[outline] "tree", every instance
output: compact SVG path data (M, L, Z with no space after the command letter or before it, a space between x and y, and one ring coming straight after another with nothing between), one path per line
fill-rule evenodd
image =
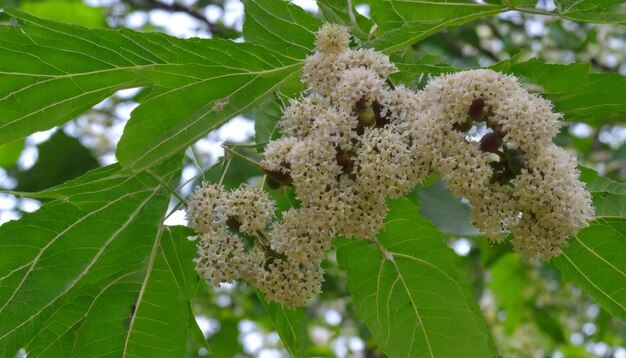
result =
M553 10L532 1L446 2L368 2L369 16L356 12L350 1L318 1L320 12L315 16L286 1L246 1L242 43L217 38L236 38L238 31L202 18L202 3L189 7L151 2L127 2L138 8L160 8L188 13L216 35L214 39L181 39L158 33L88 28L46 20L6 6L0 31L2 94L0 109L1 164L18 180L13 194L43 201L40 209L0 226L0 341L3 356L12 356L22 348L31 356L194 356L200 347L219 356L232 356L237 349L237 325L243 316L264 325L268 318L291 356L331 355L327 347L308 342L308 330L320 312L342 304L343 325L356 327L369 355L384 354L392 357L524 355L524 347L515 347L515 338L541 353L584 354L568 337L579 329L564 324L571 311L601 307L595 315L575 317L576 323L594 321L588 339L617 347L624 344L620 323L626 320L625 214L626 186L618 181L621 170L607 171L612 178L600 176L593 169L579 168L595 207L595 217L557 256L544 263L519 257L508 243L493 247L469 222L469 206L446 190L436 171L401 198L389 201L383 228L372 242L338 237L322 265L326 273L321 296L304 308L286 308L249 285L228 296L230 311L206 306L206 301L224 291L212 292L195 271L196 243L186 238L196 235L188 227L163 225L166 217L193 200L179 190L182 168L196 162L200 168L193 182L220 183L230 190L247 181L263 185L264 192L276 202L279 220L293 207L309 207L300 191L289 188L291 180L267 165L268 143L281 143L281 116L306 88L299 78L308 55L325 50L315 38L324 22L344 25L352 31L351 48L373 49L388 56L398 69L382 86L430 93L427 78L483 65L518 78L524 86L551 102L567 124L583 123L598 135L587 140L563 131L553 141L580 150L580 160L594 166L594 156L583 153L588 146L611 153L607 162L619 162L618 152L602 144L600 136L623 122L626 81L606 59L584 47L592 40L567 29L588 23L615 24L602 31L623 31L625 5L618 2L559 1ZM93 106L108 98L123 102L118 90L142 88L133 98L138 101L115 152L119 162L99 168L91 155L81 159L63 154L81 149L81 144L59 131L39 147L40 161L28 171L14 167L26 136L71 121L85 112L110 116L112 105ZM514 33L524 22L492 17L498 14L549 16L550 37L588 63L561 64L527 58L532 53L550 61L552 44L533 48L529 37L516 46ZM255 119L255 138L248 144L225 143L226 154L211 166L194 155L193 144L240 114ZM492 179L506 185L519 173L509 163L520 155L499 143L493 150L481 141L482 150L500 155ZM379 102L357 99L355 105L360 123L383 129L387 123ZM194 318L206 311L219 318L220 330L206 341ZM332 147L341 175L351 175L356 155ZM482 120L484 103L472 102L470 126ZM228 229L253 240L240 216ZM470 246L469 256L458 257L446 244ZM289 255L279 252L264 253L277 262ZM480 309L476 299L496 301ZM574 283L586 293L578 298ZM499 132L495 123L488 124L494 134Z

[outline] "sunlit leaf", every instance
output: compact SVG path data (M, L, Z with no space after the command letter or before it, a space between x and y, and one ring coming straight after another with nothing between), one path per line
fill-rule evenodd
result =
M296 80L303 58L292 58L260 46L223 40L179 39L160 34L129 31L92 30L43 20L7 8L8 13L20 20L21 27L0 26L0 72L3 76L0 89L3 94L0 100L0 143L13 141L35 131L49 128L71 119L120 89L150 85L157 86L133 113L118 147L117 155L122 165L137 170L153 166L187 147L234 116L251 110L266 97L280 90L281 86Z
M24 141L19 141L11 143L0 145L0 167L7 169L13 166L17 162L24 147Z
M184 356L187 349L187 338L189 329L197 329L197 325L190 309L190 302L196 292L199 280L192 261L196 253L195 243L187 239L192 233L189 229L182 227L162 227L159 245L150 255L155 258L148 263L148 273L145 278L135 306L134 313L130 320L128 334L125 340L124 351L124 357L175 357ZM158 344L154 341L158 338Z
M79 0L49 0L43 1L31 0L27 0L20 3L19 9L33 15L44 18L57 21L86 26L93 28L106 28L106 23L103 9L87 5Z
M378 26L377 36L371 43L376 49L388 53L399 51L411 45L448 27L455 26L483 17L497 14L508 8L504 5L498 4L488 4L461 0L440 2L412 0L386 1L370 1L371 15Z
M376 244L363 241L342 239L337 241L337 260L347 272L349 289L359 316L365 323L383 351L391 357L438 357L443 356L488 357L497 355L488 334L479 309L464 278L455 270L455 254L441 239L441 233L417 213L417 207L405 199L389 202L390 208L383 231L379 234Z
M265 46L271 49L278 49L282 53L296 59L303 59L312 50L317 29L321 26L322 21L308 14L301 8L285 1L279 0L244 0L246 21L243 29L245 41Z
M371 15L378 27L377 37L369 43L379 50L387 53L391 53L404 49L425 38L452 26L458 26L480 18L496 15L503 12L513 10L535 14L551 15L577 21L604 23L624 23L626 18L623 6L612 0L596 2L592 0L579 1L575 0L566 0L557 2L558 7L553 11L546 11L536 8L536 1L516 0L488 1L482 2L470 0L436 1L420 0L372 0L367 2L371 5Z
M354 7L352 10L352 16L354 16L354 24L351 17L347 0L317 0L317 4L324 16L325 21L331 23L338 23L350 27L351 33L362 40L366 40L368 37L371 30L374 29L374 22L370 19L358 13Z
M177 161L170 161L148 173L126 174L118 164L95 170L62 186L40 193L39 197L57 198L45 204L35 213L27 214L20 220L4 224L0 229L0 356L13 356L21 346L33 357L88 355L97 356L107 354L123 357L124 350L142 343L144 334L161 337L153 342L155 351L179 351L184 345L161 325L146 327L144 322L154 320L173 327L187 324L187 317L162 316L153 304L170 304L187 300L194 289L187 272L179 266L189 258L189 244L181 241L182 234L172 234L161 226L170 195L162 183L170 181L179 168ZM177 293L165 303L159 293L161 289ZM168 272L162 272L165 259L171 264ZM130 330L133 343L127 344Z

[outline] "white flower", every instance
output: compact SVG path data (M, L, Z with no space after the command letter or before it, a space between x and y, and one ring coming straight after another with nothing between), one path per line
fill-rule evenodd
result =
M222 186L207 182L203 182L201 186L191 195L188 201L188 206L186 214L188 225L198 233L207 233L211 228L215 228L223 225L227 218L226 199L225 192Z
M200 240L197 246L197 257L193 260L196 264L196 270L201 278L206 279L212 286L218 286L222 283L232 282L241 278L241 274L247 270L250 264L250 259L248 253L244 250L242 241L235 235L229 233L225 227L218 227L200 236Z
M230 193L227 204L232 217L236 219L240 225L238 230L247 234L254 235L268 226L271 222L274 216L275 204L273 200L269 198L268 194L262 190L248 185L243 185Z
M302 263L290 260L278 259L271 259L264 269L260 270L257 282L258 288L265 294L265 298L269 301L274 301L286 306L294 308L304 306L308 299L321 291L321 285L323 281L323 274L318 264L306 262Z
M318 31L316 34L316 51L320 53L326 53L324 54L341 52L347 49L350 41L350 34L347 27L335 24L324 24Z

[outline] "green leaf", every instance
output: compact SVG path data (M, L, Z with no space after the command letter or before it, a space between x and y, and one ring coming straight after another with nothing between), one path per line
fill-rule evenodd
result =
M168 338L172 334L154 326L146 327L145 321L153 320L177 327L181 324L179 318L169 314L153 317L158 312L150 305L165 300L159 297L158 290L189 283L187 273L173 266L186 260L185 256L179 258L174 250L183 250L184 242L176 242L182 234L171 234L160 227L171 196L161 183L170 181L180 168L178 161L170 160L150 173L145 172L129 174L116 165L94 170L82 177L55 188L39 193L38 197L57 198L46 203L37 211L0 226L0 356L13 356L21 346L32 356L59 357L112 355L122 357L130 331L133 344L141 343L143 334L161 337L152 343L164 351L178 350ZM167 300L189 296L194 289L191 284ZM165 259L172 265L169 273L153 271L162 267ZM166 283L157 280L165 280L169 274L177 281ZM188 256L188 248L182 251Z
M230 315L224 315L219 317L220 326L219 331L209 338L208 342L213 348L213 357L233 357L243 350L238 338L240 333L238 327L239 319Z
M391 357L485 357L498 356L489 337L479 309L464 278L455 268L455 254L441 239L441 233L417 213L417 209L407 198L389 202L390 210L386 218L386 223L375 244L357 240L338 239L337 260L348 276L348 287L352 295L356 309L383 351Z
M475 236L481 233L470 223L470 208L458 198L453 196L445 186L444 181L438 180L435 184L425 188L419 188L418 191L420 202L420 214L429 219L440 231L455 235L464 236Z
M624 207L626 200L626 185L598 175L595 171L588 168L581 167L581 178L587 185L587 189L592 193L594 204L596 208L596 219L586 228L579 232L578 236L570 240L568 245L559 256L552 260L564 275L578 284L599 304L613 315L626 322L626 263L622 254L626 251L626 211Z
M564 114L567 121L580 121L596 126L626 119L626 104L623 99L622 93L626 93L626 78L616 73L592 73L589 64L547 64L537 60L533 59L525 62L513 63L504 60L491 68L517 75L527 81L537 84L542 87L539 91L542 95L554 103L556 111Z
M603 23L626 24L626 11L623 5L624 0L555 0L557 7L556 11L564 18L575 21Z
M307 349L308 343L308 314L305 308L290 309L274 302L267 302L258 290L257 295L265 310L270 317L276 330L280 337L283 344L291 356L297 358L308 357Z
M535 1L519 0L509 0L480 2L469 0L437 1L420 0L372 0L367 2L371 5L371 16L378 26L378 36L368 44L383 52L388 53L399 51L410 46L423 39L452 26L458 26L474 20L512 10L537 14L558 16L567 19L579 21L606 23L626 23L626 14L621 6L612 0L596 2L592 0L568 0L562 1L563 5L551 12L536 9Z
M615 194L626 194L626 183L617 182L611 179L601 176L594 170L589 168L583 167L579 167L581 174L580 179L585 182L588 190L593 193L601 192L605 192Z
M370 1L371 15L378 26L380 35L370 43L377 49L389 54L411 46L411 45L448 27L455 26L483 17L497 14L507 9L503 4L480 4L476 2L459 0L451 2L415 1L408 1Z
M0 143L14 141L35 131L49 128L73 118L120 89L145 86L156 86L133 113L118 147L118 158L124 166L138 171L155 165L177 153L236 115L250 111L266 97L277 91L286 83L296 81L303 59L290 58L260 46L223 40L179 39L160 34L129 31L93 30L39 19L14 10L5 10L20 21L22 27L0 26L0 71L3 75L0 91L6 94L0 100Z
M201 347L205 348L212 355L212 351L208 343L204 334L199 326L193 313L191 309L191 305L188 305L188 313L187 315L189 319L188 328L188 334L189 338L197 343Z
M153 261L149 262L146 276L137 300L135 312L131 319L129 331L125 341L124 356L148 357L183 357L187 349L188 330L199 329L190 309L190 302L197 290L199 280L192 261L196 253L195 243L186 238L194 233L186 227L163 227L159 245L151 255L156 257Z
M251 112L255 122L255 142L258 144L267 143L271 140L274 140L278 138L280 134L280 130L277 126L277 124L280 120L282 116L282 109L277 99L272 97L272 101L268 101L258 108ZM261 153L264 150L265 146L261 146L256 149Z
M75 138L66 135L62 130L58 130L46 141L37 146L39 156L35 164L29 169L25 171L15 171L14 176L18 182L18 184L15 190L22 191L38 191L58 185L82 175L92 169L99 167L99 163L93 156L90 151L86 148Z
M353 8L352 11L356 24L352 23L350 16L348 4L347 0L317 0L317 4L321 11L326 22L341 24L349 27L353 35L363 40L367 40L369 33L375 24L372 20L360 14Z
M24 141L19 141L3 145L0 145L0 167L7 169L15 165L21 154L24 147Z
M525 270L518 254L508 253L499 258L490 268L491 274L491 283L490 288L496 298L506 313L506 328L509 333L514 331L521 321L524 307L524 298Z
M595 208L596 217L626 217L626 184L617 182L605 177L600 176L592 169L581 167L581 180L587 184L587 188L592 195Z
M89 6L78 0L53 0L39 1L29 0L20 2L19 9L32 15L52 20L86 26L93 28L106 28L106 23L102 9Z
M263 45L267 48L278 48L284 54L296 59L302 59L314 48L315 33L322 24L320 20L312 16L301 8L283 0L244 0L245 10L245 20L243 28L244 37L247 42Z
M626 251L626 218L601 218L592 222L590 226L580 231L577 237L570 240L568 245L559 256L553 259L554 264L564 275L579 285L600 305L609 312L626 323L626 261L623 256Z

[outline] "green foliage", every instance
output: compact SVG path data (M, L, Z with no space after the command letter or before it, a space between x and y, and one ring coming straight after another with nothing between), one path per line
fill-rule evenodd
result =
M85 26L92 28L102 28L106 27L105 17L103 15L102 9L91 7L78 0L49 0L45 1L25 1L20 4L19 9L25 12L43 18L63 22Z
M470 222L470 209L468 205L462 202L451 194L440 179L432 185L418 190L420 204L420 213L427 218L441 231L445 233L462 236L472 236L481 235L478 231Z
M83 147L77 139L68 136L62 131L57 131L46 141L37 146L39 157L34 166L25 171L16 171L14 177L18 180L18 184L15 189L19 191L38 191L58 185L80 176L90 170L99 167L98 162L92 155L87 148Z
M453 251L445 245L438 230L417 213L417 208L405 198L389 203L390 208L383 231L378 236L376 245L361 241L338 239L337 258L339 263L347 271L349 288L355 302L356 309L385 353L393 357L451 356L461 354L466 357L486 357L495 355L495 348L490 340L480 312L465 280L456 270Z
M446 29L452 31L469 22L513 9L587 22L626 23L622 1L557 1L555 11L536 10L533 0L486 1L487 5L471 1L369 1L372 19L350 12L348 1L318 0L324 21L282 0L245 0L244 44L218 39L178 39L163 34L118 30L96 30L37 18L64 19L72 11L81 19L69 21L93 27L103 26L101 13L78 2L56 0L48 2L23 2L19 11L5 7L3 16L16 21L0 27L0 167L13 167L23 148L23 137L70 121L120 89L144 87L117 149L119 164L88 171L97 163L78 141L59 131L47 142L39 146L40 162L19 176L17 191L39 191L23 195L48 200L38 211L0 227L0 356L12 356L23 346L31 356L130 356L173 357L186 355L190 338L209 348L194 319L190 304L200 281L191 263L196 249L185 228L163 226L173 181L180 175L180 153L239 113L254 117L257 147L236 150L255 161L266 142L280 134L275 125L287 100L297 96L303 88L298 76L305 58L314 48L314 33L325 20L351 26L356 38L353 44L389 52L400 70L392 81L414 87L424 84L421 75L458 71L461 65L444 63L442 56L424 55L412 48ZM468 222L468 208L437 184L419 189L420 210L406 198L391 202L384 229L375 243L343 239L337 240L337 261L347 274L353 305L378 346L391 357L453 356L486 357L498 355L471 289L443 235L480 236ZM626 322L626 186L582 167L582 177L593 196L597 219L582 231L553 262L566 278L576 283L610 314ZM596 73L586 64L549 64L539 60L522 61L516 58L496 63L492 68L519 76L533 90L551 100L567 121L588 123L596 128L624 120L626 79L616 73ZM506 328L510 334L533 311L533 321L557 343L565 343L564 333L553 315L523 301L528 267L506 247L490 250L482 243L482 264L492 272L491 290L506 311ZM289 310L259 298L288 352L296 358L309 355L307 310ZM232 188L263 173L257 168L228 155L204 177ZM238 340L238 317L230 312L220 316L221 330L209 339L215 356L232 356L241 350ZM291 190L271 190L282 211L297 204ZM478 45L476 33L464 31L464 40ZM566 346L573 355L582 353Z
M492 279L491 288L498 301L500 302L506 313L506 327L507 331L511 332L518 326L522 319L525 301L524 299L525 269L519 257L512 253L507 253L491 266Z
M526 62L512 63L505 61L495 66L495 69L514 74L530 82L541 86L540 93L554 103L556 111L564 114L564 119L568 121L580 121L595 126L617 121L623 121L626 105L621 94L626 92L626 78L616 73L591 73L589 65L583 64L547 64L537 60L531 60Z
M94 356L103 354L132 355L151 347L155 356L164 356L185 350L189 323L188 302L195 293L197 282L191 262L195 249L186 238L189 232L180 228L164 228L161 224L170 196L161 183L170 181L180 167L176 161L168 161L149 173L125 174L118 164L99 169L56 188L33 194L34 197L53 199L36 212L0 227L0 279L2 283L0 294L0 346L3 357L12 355L22 346L34 356L68 356L80 353Z
M19 141L11 143L0 145L0 167L6 168L10 168L15 165L24 147L24 141Z
M598 302L603 308L623 321L626 321L626 276L626 264L623 258L623 254L626 249L626 218L606 218L596 220L587 228L582 230L577 237L572 239L569 245L562 254L553 260L556 266L569 278L578 284Z
M307 313L304 308L292 309L286 308L274 302L266 302L261 293L257 294L263 306L270 317L285 347L292 357L300 358L307 357L308 344L307 340L308 334L308 324Z
M598 175L590 169L584 169L582 179L588 184L588 190L593 194L597 219L587 228L582 230L577 237L572 239L569 245L562 254L553 260L556 266L569 278L581 286L606 310L623 321L626 320L626 263L623 259L623 254L626 250L626 201L624 196L626 192L626 184L616 182Z

